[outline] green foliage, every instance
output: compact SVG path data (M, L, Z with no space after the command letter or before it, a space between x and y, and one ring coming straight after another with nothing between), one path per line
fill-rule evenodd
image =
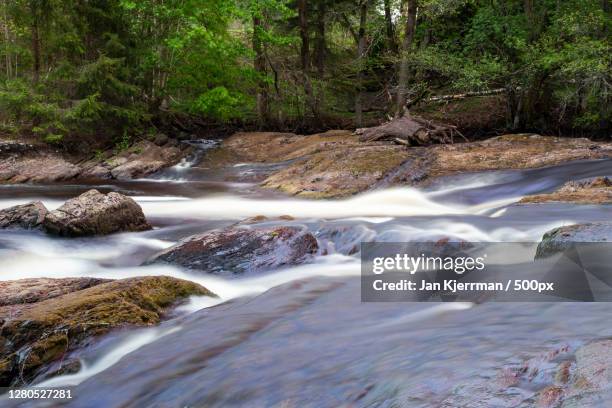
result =
M312 116L322 123L331 115L344 121L354 115L354 100L360 91L373 115L385 116L397 89L398 46L402 43L406 16L401 8L405 1L389 0L392 17L390 42L383 0L369 0L364 37L367 59L357 59L357 40L360 23L359 8L353 0L315 0L306 2L309 67L303 73L301 65L301 37L296 0L39 0L16 0L0 3L0 23L3 29L0 45L0 126L3 132L34 134L50 143L67 145L84 137L123 149L139 134L146 133L156 121L151 119L168 110L198 116L209 121L256 121L258 96L266 101L268 122L279 126L312 123ZM559 132L563 129L598 130L609 128L611 116L611 19L599 0L538 0L529 11L524 0L419 0L415 40L409 52L410 93L428 95L503 88L508 90L508 127ZM36 73L35 60L41 65ZM253 62L258 55L259 67Z
M241 113L237 110L240 104L240 98L236 96L232 96L228 90L224 87L216 87L202 94L194 101L191 107L191 112L224 121L237 117Z
M118 152L122 152L128 150L131 144L131 139L130 135L126 132L121 137L115 144L115 148Z

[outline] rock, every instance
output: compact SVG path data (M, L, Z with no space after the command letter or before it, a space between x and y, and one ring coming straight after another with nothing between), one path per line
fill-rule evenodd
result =
M131 198L115 192L103 194L96 190L90 190L73 199L69 200L56 210L50 212L46 217L43 224L45 230L50 233L63 236L84 236L101 235L119 232L142 231L151 229L139 205Z
M24 143L14 141L0 140L0 154L11 153L23 153L35 149L35 145Z
M548 257L558 253L563 252L569 248L575 243L592 242L612 242L612 222L597 222L593 223L578 224L560 227L547 232L544 235L536 250L536 259Z
M302 158L313 153L328 150L336 145L354 145L359 142L357 138L351 131L338 130L306 136L297 135L292 133L260 132L239 132L224 140L220 147L207 152L205 159L206 167L215 168L230 166L240 163L275 163Z
M109 167L103 163L101 164L95 164L85 169L81 175L81 178L106 179L111 179L112 177L111 171Z
M244 132L236 133L222 143L222 148L230 151L238 157L238 161L249 162L270 163L298 158L320 151L327 150L335 146L358 144L358 139L349 131L338 130L306 136L289 133L263 132Z
M575 369L572 376L572 381L566 385L565 398L562 405L562 408L596 406L607 406L612 395L612 340L599 340L586 345L577 350L576 357Z
M60 279L38 278L32 279L23 279L11 281L0 281L0 290L4 295L0 300L0 307L5 306L39 302L66 294L72 292L85 289L103 283L108 282L110 280L93 278L70 278Z
M439 177L464 173L506 169L522 169L544 167L572 161L608 158L612 157L612 144L593 142L587 139L577 139L550 137L528 134L506 135L492 138L484 141L415 147L398 146L394 143L359 141L358 137L346 131L331 131L320 134L303 136L287 133L260 132L238 133L225 140L220 148L207 154L205 164L210 167L228 166L243 162L258 163L275 163L287 161L285 167L273 168L262 183L263 187L279 190L290 194L314 198L343 197L373 188L400 185L427 185Z
M142 141L131 147L128 151L108 161L112 177L118 179L131 179L145 176L175 164L189 152L183 151L177 147L172 146L162 147L147 141Z
M14 206L0 211L0 229L9 228L37 229L41 226L48 212L46 208L42 202L38 201L26 204Z
M84 159L87 151L91 156L91 147L83 147L80 152L70 155L64 152L56 151L46 146L37 146L11 142L0 141L0 182L11 183L47 183L77 178L90 179L129 179L143 177L166 167L172 166L191 153L195 149L187 144L176 145L175 141L162 134L158 134L153 141L141 140L126 150L113 155L111 151L98 152L95 158Z
M153 141L157 146L161 146L165 145L168 141L170 139L166 135L162 133L158 133L154 138Z
M524 204L552 202L567 202L577 204L594 204L599 205L612 204L612 181L607 177L599 177L580 181L571 181L565 184L558 190L549 194L542 194L524 197L519 203Z
M563 396L563 388L556 386L549 386L539 392L538 397L536 404L536 407L541 408L552 408L557 406L561 400Z
M315 235L319 243L323 254L339 253L345 255L353 255L361 251L361 242L368 242L373 241L376 237L376 233L371 229L362 225L338 225L332 224L326 225L324 224L316 230Z
M78 176L81 171L79 167L67 161L58 154L45 152L46 153L20 154L12 155L7 158L3 158L0 162L0 182L17 183L31 182L32 183L46 183L72 179Z
M233 274L254 273L268 271L282 266L299 264L305 262L317 252L318 247L316 238L302 228L281 226L277 227L262 228L232 227L189 237L169 248L155 255L146 263L168 263L191 269L213 274Z
M380 182L385 176L398 167L408 158L405 148L399 146L381 145L365 145L367 146L339 147L332 150L315 153L306 159L290 165L267 178L261 185L266 188L273 188L289 194L312 198L327 198L348 196L368 189Z
M258 215L256 216L250 217L239 222L235 224L236 226L241 225L249 225L268 222L281 221L293 221L296 219L289 215L283 215L276 217L272 218L272 219L266 216L262 215Z
M606 158L612 157L612 144L593 142L587 139L574 139L551 137L529 134L517 134L500 136L477 142L436 145L423 148L413 148L407 149L410 155L409 159L398 169L388 175L385 179L385 184L389 186L407 184L411 185L426 186L438 178L452 175L495 170L539 168L579 160L586 160Z
M18 386L26 384L47 366L90 341L96 336L107 333L112 329L128 325L139 326L149 326L159 323L165 312L178 301L192 295L216 296L198 284L169 277L141 277L101 283L80 290L81 283L69 283L69 287L75 291L52 297L44 296L34 303L8 305L0 307L0 323L2 327L0 334L0 386ZM9 294L17 300L25 285L18 282L4 282L5 288L14 288L17 292ZM58 284L49 284L48 280L40 284L43 287L54 287Z

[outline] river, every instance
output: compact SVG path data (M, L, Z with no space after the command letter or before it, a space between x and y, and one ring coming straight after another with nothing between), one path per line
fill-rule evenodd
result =
M553 350L565 350L566 358L587 341L612 336L609 320L612 306L604 303L360 303L359 256L353 252L361 241L407 241L452 236L470 241L537 242L547 229L578 222L610 220L611 206L583 206L564 204L514 205L524 195L551 191L569 180L612 174L612 160L576 162L543 169L491 172L442 178L428 189L402 188L377 189L345 200L301 200L258 189L251 176L270 170L270 166L245 163L220 171L204 168L200 155L147 179L124 182L0 186L0 209L39 199L50 209L93 187L105 192L114 190L134 197L155 229L151 231L74 239L53 238L34 231L0 231L0 280L34 277L68 277L81 276L115 278L149 275L168 275L198 282L219 295L220 299L194 298L177 309L169 320L154 328L125 330L110 334L82 352L82 371L42 381L37 386L72 386L74 398L64 403L29 402L23 406L109 407L347 407L530 406L534 392L553 381L543 356ZM257 215L294 217L294 221L269 221L306 226L318 239L322 249L314 262L261 275L232 279L197 274L169 266L140 266L149 256L191 234L226 226L244 218ZM509 389L493 386L502 371L530 361L540 369L533 381Z

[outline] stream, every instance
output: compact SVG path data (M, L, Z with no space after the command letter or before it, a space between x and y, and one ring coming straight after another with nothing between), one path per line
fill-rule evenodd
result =
M72 387L73 399L65 402L23 402L22 406L112 407L347 407L530 406L535 391L551 382L543 361L540 375L531 382L500 391L490 385L501 371L565 346L570 351L590 340L612 336L611 305L602 303L362 303L360 299L360 260L354 250L363 241L403 242L452 236L469 241L536 242L551 228L578 222L610 220L612 206L556 204L515 205L525 195L552 191L567 181L612 174L612 160L577 162L541 169L491 172L442 178L427 189L396 187L371 191L343 200L303 200L260 189L250 179L277 166L245 163L221 170L206 169L199 155L146 179L98 184L0 185L0 209L41 199L49 210L91 188L131 195L141 206L155 230L90 238L62 239L31 231L0 231L0 280L42 277L77 277L123 278L148 275L168 275L197 282L219 295L220 299L192 298L158 327L116 331L82 352L82 371L41 381L34 385L49 387ZM140 266L147 258L188 235L226 226L257 214L271 217L270 224L307 226L324 248L312 263L234 279L199 274L167 265ZM292 215L293 221L275 221L273 217Z

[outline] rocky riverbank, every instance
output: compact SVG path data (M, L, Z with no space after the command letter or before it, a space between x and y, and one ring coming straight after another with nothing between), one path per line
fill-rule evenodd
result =
M579 204L594 204L599 205L612 204L612 181L607 177L598 177L593 179L574 181L570 181L557 190L551 193L528 196L521 199L520 204L533 204L540 203L561 202Z
M257 163L272 163L286 161L286 166L266 174L259 180L262 187L279 190L292 195L311 198L333 198L349 196L369 189L399 185L426 186L441 177L465 173L495 170L536 168L550 166L572 161L612 158L612 144L595 142L585 139L572 139L525 134L499 136L484 141L420 147L408 147L389 142L361 142L357 136L348 131L331 131L322 134L303 136L293 134L264 132L256 133L238 133L225 140L219 149L210 153L205 159L206 165L219 167L234 165L244 162Z
M124 150L118 152L111 150L104 152L98 152L94 157L81 154L71 154L40 144L29 144L10 141L0 140L0 183L14 184L21 183L33 183L38 184L79 179L113 179L124 180L146 176L167 167L174 165L193 151L193 147L184 143L179 143L173 139L160 136L153 141L141 140Z
M612 158L612 144L595 142L589 140L552 137L529 134L504 135L482 141L429 146L409 147L387 141L365 142L349 130L336 130L307 136L288 133L262 132L239 132L223 141L220 147L212 150L205 155L202 165L208 168L223 168L245 163L278 164L254 177L232 181L258 182L264 188L279 190L288 194L311 198L333 198L349 196L369 189L398 185L426 186L441 177L465 173L495 170L537 168L579 160ZM41 183L80 179L113 179L124 180L143 177L175 164L193 152L193 146L164 137L157 137L154 141L142 140L118 154L108 151L87 159L72 157L46 147L4 141L0 143L0 183ZM544 199L534 197L531 202Z

